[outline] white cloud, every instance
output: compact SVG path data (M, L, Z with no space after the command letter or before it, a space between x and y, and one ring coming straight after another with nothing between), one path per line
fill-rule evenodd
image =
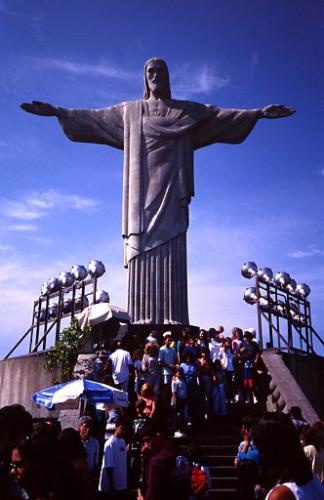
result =
M230 84L231 80L230 76L221 76L215 70L213 65L206 62L198 65L190 63L180 63L171 71L172 79L172 92L178 97L183 97L187 98L193 95L202 94L208 95ZM135 71L125 69L111 61L104 60L94 64L71 60L55 58L28 58L28 67L41 71L45 69L63 71L71 75L96 77L100 77L127 82L141 82L141 70Z
M257 52L258 51L254 51L251 55L250 60L250 68L252 75L253 75L257 66L259 62L259 56Z
M1 204L0 209L3 215L9 218L25 221L30 221L39 219L48 215L50 211L57 210L63 211L71 209L76 210L95 210L100 204L98 200L91 198L83 197L79 195L71 194L64 194L54 190L49 190L44 192L34 192L29 195L24 195L21 200L17 201L7 200L3 200Z
M9 253L13 252L15 250L13 246L12 245L4 244L0 244L0 253L6 254Z
M205 63L198 67L188 64L183 65L174 70L172 80L172 92L178 97L185 97L187 98L193 95L200 94L209 95L229 85L231 81L230 76L221 76L216 73L212 65Z
M95 77L101 77L110 78L118 80L123 80L138 79L138 72L128 71L108 61L102 61L96 64L89 64L81 62L61 59L53 58L32 58L32 61L34 68L41 69L45 68L63 71L75 75L85 75Z
M97 208L99 204L99 201L91 198L81 197L81 196L72 194L68 195L60 193L54 190L50 190L45 192L38 192L34 193L26 199L27 204L37 207L38 209L45 210L57 208L64 209L86 210L91 209Z
M34 220L46 215L39 211L30 209L28 203L9 201L5 201L2 206L2 213L8 217L21 220Z
M26 232L30 232L37 231L38 229L38 227L36 225L32 224L11 224L5 227L9 231Z
M288 253L288 256L292 258L299 259L316 256L324 256L324 251L320 250L316 248L311 248L308 250L297 250L290 253Z
M3 14L14 16L17 16L18 14L16 12L9 8L7 6L3 0L0 0L0 12Z

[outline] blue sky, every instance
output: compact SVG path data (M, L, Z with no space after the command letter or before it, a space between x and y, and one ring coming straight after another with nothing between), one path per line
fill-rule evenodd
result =
M0 133L0 288L1 331L0 356L4 355L30 325L33 300L38 297L42 282L77 263L86 264L93 258L102 260L108 269L100 285L109 291L113 303L126 307L126 272L123 268L121 223L122 152L103 146L71 143L62 133L55 118L43 118L24 113L18 106L22 102L36 99L67 107L103 107L142 96L142 71L145 60L154 56L163 57L169 65L173 96L225 107L254 108L273 103L283 103L297 109L296 115L288 119L260 121L248 139L240 146L212 145L195 154L195 197L192 202L188 246L190 323L207 327L224 324L228 332L232 326L256 327L256 309L242 302L243 289L251 284L239 275L242 263L253 259L260 267L269 266L275 271L287 271L298 281L310 284L313 325L320 334L324 328L324 271L323 204L324 178L323 140L323 3L316 0L230 0L225 3L217 0L137 1L71 1L0 0L0 96L1 110Z

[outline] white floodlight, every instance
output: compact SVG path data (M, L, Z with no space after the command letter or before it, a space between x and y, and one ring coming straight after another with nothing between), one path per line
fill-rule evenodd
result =
M48 318L51 319L56 319L58 315L58 312L59 308L57 303L53 303L48 309Z
M248 279L252 278L252 277L256 276L258 270L257 265L253 262L248 262L244 263L241 269L241 272L242 276Z
M292 294L295 293L297 284L295 280L291 278L291 280L289 284L285 287L285 291Z
M297 284L295 292L296 296L302 299L303 299L307 298L311 291L310 287L306 284Z
M246 302L251 305L255 304L257 301L257 294L256 287L250 287L245 289L243 299Z
M282 318L286 317L286 303L282 300L279 299L273 306L272 309L273 314L277 316L284 317Z
M105 268L104 264L100 261L95 260L91 260L89 263L88 268L89 275L93 278L98 278L102 276L105 272L106 271Z
M60 282L62 287L69 287L73 285L74 280L74 276L69 272L61 272L59 275L59 282Z
M267 312L271 312L274 304L273 301L268 299L264 297L260 297L259 300L259 306L262 311Z
M71 269L71 273L76 281L80 281L84 280L87 276L88 273L85 267L81 265L73 265Z
M285 289L291 281L291 277L290 277L289 273L283 272L277 272L274 278L275 284L281 288L281 289Z
M273 278L273 273L271 269L267 267L263 267L265 268L260 268L257 273L258 279L263 283L267 284L271 282Z

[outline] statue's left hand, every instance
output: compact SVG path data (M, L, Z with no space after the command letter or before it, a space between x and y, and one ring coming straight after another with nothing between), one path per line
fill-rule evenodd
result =
M272 119L286 117L290 116L295 113L295 110L291 108L286 107L283 105L277 104L275 105L269 105L261 109L261 118L265 118Z

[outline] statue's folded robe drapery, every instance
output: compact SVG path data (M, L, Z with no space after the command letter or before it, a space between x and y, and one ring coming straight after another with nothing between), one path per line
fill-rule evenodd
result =
M157 269L149 269L155 249L159 254L164 245L174 248L183 248L183 243L174 243L178 237L184 238L188 227L188 206L194 193L193 164L193 150L218 142L235 144L242 142L252 130L259 116L259 110L246 110L224 109L187 101L171 100L167 102L168 106L167 111L164 115L150 115L146 100L140 100L122 103L112 107L95 110L58 108L59 120L67 136L74 141L89 142L109 145L124 151L123 207L122 232L125 244L125 266L129 267L130 262L140 256L143 268L136 270L136 274L142 274L146 271L150 276L156 275ZM155 296L157 285L165 289L165 284L161 284L161 276L153 283L138 283L138 287L129 291L135 301L134 308L139 311L133 316L133 321L159 322L154 312L161 297ZM175 312L178 307L175 303L172 307L167 305L168 313L161 316L166 321L188 322L188 317L185 303L183 313ZM178 279L182 282L173 293L179 293L182 287L187 302L186 280L175 273L173 278L165 276L162 280ZM144 303L139 296L143 294L145 285L155 304L154 308ZM168 282L167 292L162 295L170 295L172 287ZM174 270L170 270L166 273L172 275ZM142 262L149 259L150 264ZM185 248L183 258L186 259Z

